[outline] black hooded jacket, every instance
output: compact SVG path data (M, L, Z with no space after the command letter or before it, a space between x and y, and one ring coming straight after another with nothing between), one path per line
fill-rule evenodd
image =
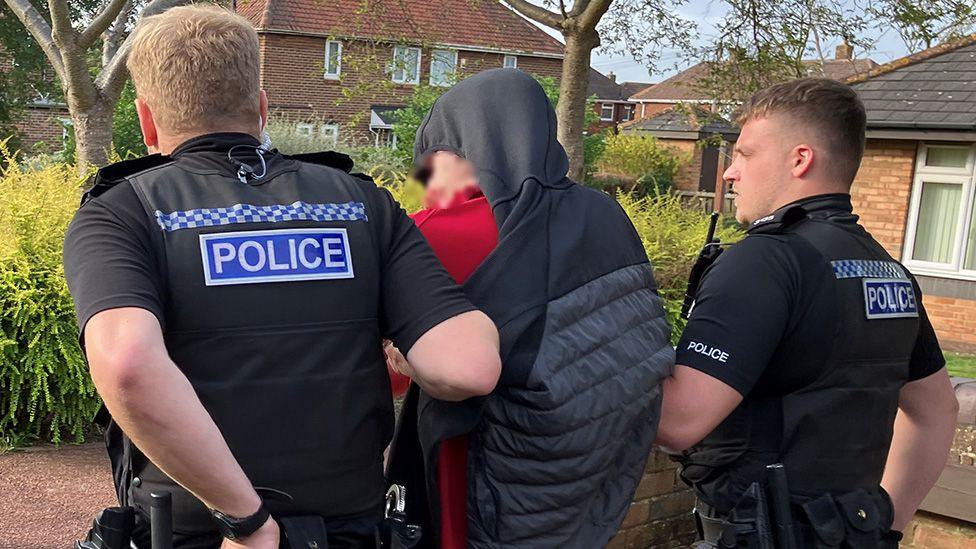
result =
M399 427L390 470L391 481L404 481L411 437L419 437L427 478L433 479L439 442L469 432L468 507L469 547L595 548L604 546L618 530L641 477L660 417L661 379L669 374L674 361L668 326L645 251L629 219L611 196L580 186L566 177L569 160L556 139L556 116L540 85L520 70L499 68L470 77L439 98L418 131L414 150L417 160L437 150L451 150L475 164L481 188L490 203L499 228L499 244L463 285L469 299L493 319L500 331L503 371L499 385L491 396L458 403L440 402L413 388ZM438 530L428 525L426 539L431 540ZM432 515L438 517L437 501L431 501Z

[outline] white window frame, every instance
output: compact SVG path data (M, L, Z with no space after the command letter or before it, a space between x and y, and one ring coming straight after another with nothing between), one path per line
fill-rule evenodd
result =
M339 137L340 125L336 123L329 123L327 124L323 124L320 128L320 134L323 139L332 139L332 146L338 146Z
M504 55L503 60L503 68L514 68L512 69L518 68L518 56L514 55ZM511 61L511 65L509 65L509 61Z
M459 51L445 48L438 48L431 51L430 69L429 78L429 84L433 86L444 87L448 87L454 83L453 80L456 76L458 71L458 52ZM448 53L448 54L453 53L454 61L454 69L451 75L448 76L448 80L443 82L435 82L434 75L434 62L439 52Z
M615 105L612 103L601 103L600 114L600 120L606 122L610 122L614 121L615 111ZM611 114L609 118L604 117L604 111L608 106L611 110Z
M928 143L920 142L916 159L909 211L902 257L902 261L913 273L948 278L971 280L976 280L976 270L962 268L970 229L976 218L974 211L976 204L976 144L960 144ZM913 260L915 242L918 225L923 186L926 182L937 183L960 184L962 188L960 210L957 214L956 240L954 244L952 257L949 263ZM926 155L929 147L967 149L969 153L965 168L925 167Z
M343 49L343 42L336 40L329 40L326 42L325 53L324 76L325 80L339 80L341 76L342 59ZM329 51L331 45L336 45L338 48L336 59L336 73L329 73L329 68L330 58Z
M391 70L391 78L394 83L399 84L418 85L420 81L422 64L422 49L418 47L406 46L398 46L394 46L393 63ZM406 70L402 68L404 78L399 79L395 76L398 70L398 58L401 57L400 52L406 52L411 50L415 50L417 54L416 75L414 79L410 80L406 80ZM405 53L402 57L406 57Z
M296 123L295 129L296 135L303 137L311 137L314 133L314 125L310 123Z
M630 121L634 119L634 105L625 104L620 106L623 110L622 121Z

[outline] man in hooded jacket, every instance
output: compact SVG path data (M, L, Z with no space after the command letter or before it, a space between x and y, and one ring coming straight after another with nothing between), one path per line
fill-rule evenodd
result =
M427 493L429 506L418 505L417 496L408 501L408 515L426 525L424 546L437 547L437 528L430 525L431 518L440 516L434 480L439 446L443 441L468 433L468 541L470 547L594 548L604 546L618 530L642 474L659 419L662 379L670 373L674 359L669 328L646 254L637 233L622 209L609 195L578 185L566 176L569 160L556 139L556 116L541 86L523 71L500 68L473 75L439 98L417 132L414 157L420 164L437 151L450 151L472 162L499 229L498 245L462 285L469 299L490 316L500 330L503 371L497 388L490 396L461 403L438 401L415 386L408 394L390 459L389 480L413 487L408 494Z

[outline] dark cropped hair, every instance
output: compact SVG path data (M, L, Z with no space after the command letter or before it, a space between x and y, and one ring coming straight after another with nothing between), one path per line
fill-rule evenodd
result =
M815 128L828 149L831 168L837 178L848 185L852 183L857 172L865 147L866 115L864 106L854 91L847 85L825 78L804 78L771 86L759 91L750 97L738 111L736 119L740 126L753 119L779 114L787 116L796 124Z

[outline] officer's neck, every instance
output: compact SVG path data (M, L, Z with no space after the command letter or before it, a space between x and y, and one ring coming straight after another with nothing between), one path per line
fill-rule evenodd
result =
M260 130L252 127L245 128L228 126L217 129L210 129L177 133L171 133L157 132L158 141L156 147L150 147L150 153L154 152L158 152L164 155L170 155L183 144L192 139L206 135L217 133L242 133L250 135L260 140Z
M841 194L850 194L850 186L838 183L828 182L801 181L793 184L790 188L793 191L780 194L770 211L776 211L786 206L812 198L826 195Z

